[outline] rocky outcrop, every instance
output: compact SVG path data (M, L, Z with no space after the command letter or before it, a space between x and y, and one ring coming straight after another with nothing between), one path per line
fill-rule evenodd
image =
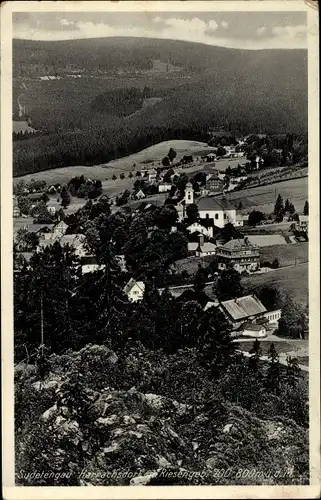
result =
M86 385L86 370L93 358L101 357L103 370L117 362L117 357L107 348L100 346L88 346L83 350L64 358L64 365L56 356L52 361L52 371L43 386L55 387L53 404L41 414L41 425L36 432L40 433L47 428L50 441L47 446L62 458L62 468L70 467L73 472L68 484L81 485L122 485L203 484L299 484L307 481L307 464L304 458L308 453L307 432L292 421L258 419L247 411L219 398L200 401L192 405L150 392L143 392L134 387L123 390L110 387L97 390ZM75 363L83 367L82 374L75 373ZM41 459L46 465L47 451L43 449ZM61 479L60 485L67 484Z

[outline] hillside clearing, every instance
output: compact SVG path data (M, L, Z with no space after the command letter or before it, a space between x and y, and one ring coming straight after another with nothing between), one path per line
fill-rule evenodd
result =
M252 291L254 294L258 287L266 285L276 288L282 292L292 296L294 300L298 302L302 305L306 304L308 300L309 283L308 276L308 263L303 264L291 267L280 268L271 272L255 276L245 277L241 280L246 292L251 293Z
M280 194L284 201L287 199L294 204L297 211L302 211L305 202L308 198L308 177L301 178L293 179L269 185L256 187L251 189L246 189L230 193L227 194L227 199L236 205L240 202L242 202L243 212L247 213L251 207L255 207L255 209L267 213L273 212L275 202L278 195Z
M268 246L260 248L260 256L262 261L266 260L271 261L277 258L279 261L280 267L287 266L304 263L308 262L309 254L309 246L307 242L302 243L280 245Z

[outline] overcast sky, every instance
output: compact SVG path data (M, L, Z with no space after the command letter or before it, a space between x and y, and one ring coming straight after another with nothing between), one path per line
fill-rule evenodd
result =
M13 13L13 37L18 38L40 40L60 40L99 37L127 36L161 38L191 41L226 47L252 49L277 48L307 48L307 39L306 12L190 12L186 13L180 12L161 13L149 12L136 13L122 12L92 12L74 13L70 12L58 13L51 12L43 13Z

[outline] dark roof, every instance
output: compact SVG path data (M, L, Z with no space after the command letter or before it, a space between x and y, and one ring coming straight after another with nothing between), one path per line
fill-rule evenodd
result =
M202 291L200 292L196 292L196 291L192 289L188 289L183 292L176 300L179 302L186 301L196 301L203 308L205 307L208 302L213 302L213 298L212 300L206 293Z
M252 295L248 295L235 299L224 301L221 304L223 308L229 315L233 320L238 320L245 319L251 316L256 316L254 315L265 313L266 309L262 303L256 297Z
M235 206L232 204L227 200L223 198L213 197L214 196L210 197L201 197L196 203L198 207L199 210L236 210Z

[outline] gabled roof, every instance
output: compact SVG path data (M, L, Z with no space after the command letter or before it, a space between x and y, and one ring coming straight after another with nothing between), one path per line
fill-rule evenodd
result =
M218 199L217 197L201 197L196 204L197 204L199 210L214 210L218 211L231 210L236 210L234 205L233 205L226 200L222 199Z
M53 228L53 230L57 228L62 229L67 229L68 227L68 225L63 221L61 221L59 222L53 226L52 230Z
M203 252L201 253L210 252L214 252L216 249L216 245L210 242L205 242L201 247L200 244L197 250Z
M221 305L224 311L234 320L241 320L253 316L267 312L267 311L263 304L253 295L249 295L242 297L221 302Z
M237 239L232 239L223 245L224 249L233 250L240 250L246 248L255 250L257 249L256 245L252 244L249 238L247 244L244 238L239 238Z
M133 278L131 278L125 286L124 289L123 288L125 294L127 294L131 291L134 286L138 286L144 293L145 287L145 286L144 282L140 281L137 281Z

